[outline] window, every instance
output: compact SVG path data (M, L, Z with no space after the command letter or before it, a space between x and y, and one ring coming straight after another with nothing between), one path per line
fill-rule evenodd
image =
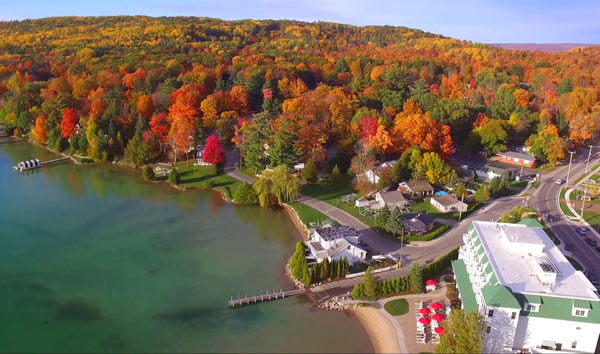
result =
M572 349L576 349L577 343L577 341L574 341L571 346Z
M351 248L350 244L347 248L349 251Z
M587 317L587 311L585 310L577 310L578 309L574 310L574 311L573 315L579 317Z
M488 313L488 317L493 317L494 311L495 310L489 310Z
M511 320L514 320L516 317L517 312L516 314L516 312L512 312L511 316Z
M576 327L576 330L581 330L581 327Z
M488 335L491 331L491 326L487 326L486 331L486 332Z
M533 312L538 312L539 310L538 305L534 304L526 304L526 311Z

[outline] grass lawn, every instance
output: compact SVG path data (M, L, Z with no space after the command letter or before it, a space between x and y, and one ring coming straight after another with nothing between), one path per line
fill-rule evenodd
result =
M575 216L571 212L567 205L565 201L565 196L566 190L567 189L563 188L560 193L559 198L559 205L562 212L567 216Z
M310 223L317 222L327 219L328 217L320 212L309 206L302 204L298 202L294 201L295 202L286 203L290 206L295 210L299 217L302 222L308 227Z
M186 162L180 162L177 166L180 178L179 187L186 189L196 188L203 189L214 189L223 192L229 200L233 200L233 194L238 186L241 182L229 176L221 171L217 170L216 166L187 166Z
M594 211L588 210L584 210L583 216L584 216L585 221L587 221L590 225L592 227L597 230L599 229L600 221L600 214Z
M576 270L583 271L583 267L574 259L570 257L566 256L565 256L567 259Z
M523 189L527 186L528 182L529 181L522 180L524 181L512 181L511 184L512 187L517 187Z
M396 299L385 303L384 307L387 312L391 315L394 316L398 316L406 314L409 310L409 306L407 300L405 299Z
M310 196L328 203L347 212L361 221L370 227L375 227L373 219L360 214L359 209L355 207L353 203L346 203L342 202L342 197L349 194L356 193L352 185L352 177L347 176L343 176L338 183L329 183L327 179L315 184L309 184L302 187L301 193Z

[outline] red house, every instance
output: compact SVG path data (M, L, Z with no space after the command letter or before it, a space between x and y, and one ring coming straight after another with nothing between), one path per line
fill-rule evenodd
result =
M529 155L530 154L521 153L510 151L504 151L506 152L497 153L498 158L499 156L499 161L510 164L528 167L533 167L535 163L535 156Z

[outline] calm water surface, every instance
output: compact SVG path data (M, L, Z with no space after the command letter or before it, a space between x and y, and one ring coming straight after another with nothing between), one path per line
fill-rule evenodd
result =
M52 166L20 175L10 167L22 160L37 157L43 160L55 157L49 152L26 143L0 145L0 324L0 351L88 352L125 351L179 352L194 351L300 351L343 352L372 350L367 336L356 319L344 313L318 311L304 297L293 298L231 310L227 305L230 295L290 286L281 274L282 267L292 251L299 235L283 212L266 209L226 205L212 192L176 192L164 184L142 183L139 171L110 166L77 166L69 163Z

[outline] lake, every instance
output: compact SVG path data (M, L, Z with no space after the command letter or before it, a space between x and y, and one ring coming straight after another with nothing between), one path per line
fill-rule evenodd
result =
M231 309L226 305L230 297L255 292L291 287L282 270L300 236L284 212L255 206L234 206L226 203L215 193L208 191L179 192L165 184L150 184L142 181L140 171L116 166L80 166L69 163L57 164L21 174L12 170L12 165L25 159L38 158L43 161L57 156L27 142L0 145L0 317L2 324L0 335L0 351L11 352L212 352L216 351L291 352L372 351L368 337L356 318L346 313L318 311L304 296Z

